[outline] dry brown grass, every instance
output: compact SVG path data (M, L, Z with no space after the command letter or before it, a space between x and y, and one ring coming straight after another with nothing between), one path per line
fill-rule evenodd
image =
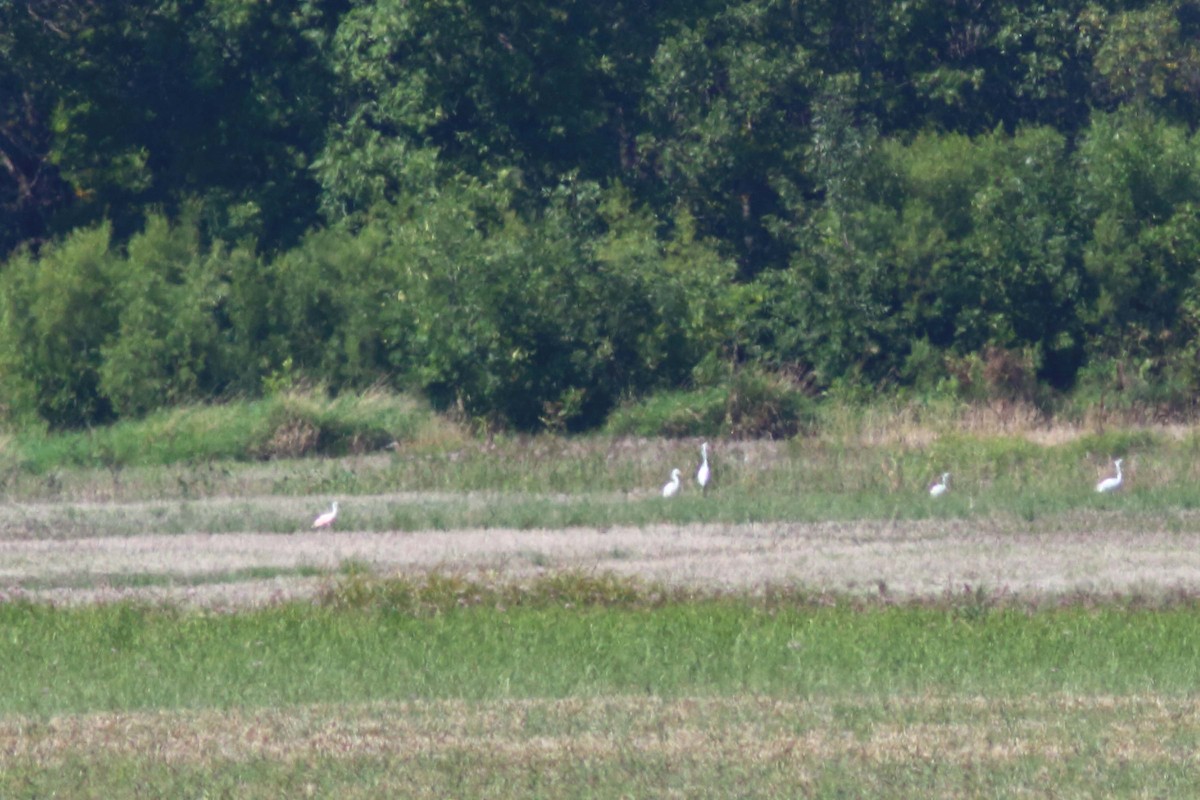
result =
M1113 413L1092 412L1077 420L1051 419L1027 401L999 400L990 403L956 406L949 410L924 408L919 406L885 407L856 412L842 423L836 422L818 435L819 439L835 442L856 441L867 447L886 446L925 447L947 433L985 438L1000 436L1020 437L1043 446L1061 445L1086 436L1113 429L1141 430L1179 442L1195 432L1196 423L1174 422L1148 422L1143 419L1127 419Z
M397 509L430 507L435 513L414 518L424 526L444 507L443 526L521 517L488 517L487 510L519 502L614 504L656 500L662 465L696 458L696 443L664 440L533 437L489 443L473 439L464 450L438 454L440 469L454 471L455 455L478 459L497 474L508 469L506 458L541 466L597 461L614 474L607 491L550 493L417 491L368 494L399 469L420 469L428 453L376 454L337 459L86 471L20 478L23 502L0 503L0 598L16 595L67 603L129 598L234 606L313 596L330 580L310 573L334 573L349 561L383 575L447 571L488 580L516 580L554 570L597 570L673 585L754 592L785 585L820 592L926 599L971 589L1034 596L1110 593L1194 593L1200 590L1200 514L1175 508L1138 516L1133 511L1045 513L1028 522L1003 512L971 517L905 521L797 522L589 527L536 530L497 528L404 532L375 530L397 524ZM719 482L723 468L751 491L787 491L778 474L803 477L825 458L845 480L834 492L876 487L883 493L912 493L914 460L878 444L902 442L915 447L949 429L1063 440L1085 429L1045 425L1033 408L1014 402L1001 408L961 407L950 420L918 407L856 411L828 433L832 442L863 442L861 453L840 445L823 453L822 442L722 442L715 446ZM1126 465L1131 485L1151 490L1193 479L1190 460L1174 452L1166 461L1132 453ZM337 531L314 533L307 526L335 495L292 495L315 486L347 486ZM586 473L556 476L547 468L545 485L587 481ZM994 477L982 462L971 478L985 491ZM1158 428L1174 438L1187 438L1191 428ZM1108 453L1094 475L1080 479L1085 488L1108 467Z
M940 764L965 766L1033 758L1053 762L1078 753L1082 738L1095 743L1094 759L1145 763L1193 763L1196 754L1187 743L1200 737L1200 700L1154 695L1120 696L1064 695L979 698L933 695L803 700L753 696L661 698L636 696L478 701L441 700L348 706L309 706L280 709L190 710L85 714L39 719L12 717L0 718L0 764L29 759L49 767L66 756L96 758L119 756L162 762L199 764L260 759L306 763L317 759L434 758L451 754L527 767L589 759L692 760L729 763L782 762L803 774L831 760L857 762L865 766L938 760Z
M1030 401L1017 398L997 398L986 402L969 403L949 402L931 404L882 402L867 409L853 408L840 415L835 408L828 411L816 439L835 443L857 442L868 447L894 446L924 448L946 434L988 438L1001 436L1022 438L1043 446L1061 445L1086 436L1113 430L1143 431L1168 440L1181 441L1194 434L1199 421L1164 416L1143 408L1123 410L1092 408L1075 418L1049 416Z
M9 539L0 548L0 591L65 604L129 598L204 604L241 605L312 596L332 578L287 577L287 572L333 574L349 562L383 575L449 572L487 581L517 580L555 570L595 570L671 585L755 593L779 586L801 586L810 591L909 598L936 598L969 589L1034 598L1088 594L1158 594L1195 591L1200 582L1200 516L1130 518L1128 514L1075 513L1032 524L1015 519L833 522L588 528L556 530L485 529L413 532L305 531L294 534L251 533L96 536L50 540L43 538ZM153 586L130 587L130 576L157 576ZM255 570L275 570L281 577L255 578Z

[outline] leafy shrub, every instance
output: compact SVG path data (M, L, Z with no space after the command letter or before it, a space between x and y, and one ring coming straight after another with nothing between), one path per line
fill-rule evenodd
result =
M1200 228L1200 162L1194 154L1198 138L1183 127L1125 111L1110 115L1097 115L1081 143L1076 157L1082 179L1081 208L1091 231L1085 253L1086 272L1097 287L1096 301L1084 310L1088 333L1089 367L1081 378L1081 392L1111 408L1142 403L1166 412L1192 409L1200 378L1196 357L1200 332Z
M120 416L137 416L167 405L213 398L245 378L253 349L245 336L239 336L226 316L231 289L226 270L231 263L250 273L257 260L243 247L229 254L216 243L204 253L196 220L187 215L174 225L161 215L151 215L125 248L112 248L109 226L76 231L57 244L48 245L36 256L24 252L10 261L0 277L0 377L6 388L5 415L25 420L39 419L58 429L111 422Z
M813 418L812 401L799 387L786 377L753 369L743 369L736 372L728 387L726 410L726 435L736 438L789 438L812 426Z
M961 357L990 347L1008 351L1035 350L1043 354L1042 375L1061 385L1069 384L1081 360L1079 305L1084 298L1081 253L1073 202L1073 181L1062 135L1048 129L1027 129L1013 136L998 132L972 139L957 135L924 135L908 143L886 142L863 158L868 179L842 184L838 200L811 214L788 269L764 274L756 283L745 311L751 356L772 364L804 364L823 388L848 379L872 387L909 377L936 386L937 353Z
M443 408L457 408L474 417L490 417L523 429L539 428L548 421L572 431L600 424L620 395L680 383L716 337L725 334L714 303L692 302L729 278L730 267L702 244L689 240L686 232L663 244L653 218L632 210L619 193L601 193L594 185L566 185L552 195L543 211L527 219L509 211L503 186L465 185L393 229L389 258L403 266L400 284L383 318L387 335L404 344L395 354L394 365Z
M108 422L114 417L114 407L102 389L103 349L117 331L118 310L113 306L111 291L120 260L110 249L111 230L107 224L76 231L59 243L46 245L37 256L25 250L9 261L0 274L0 380L5 392L0 402L7 405L6 415L24 421L41 420L55 427L69 427Z
M259 340L260 378L288 363L297 374L335 389L364 388L386 378L391 351L399 345L388 336L387 315L399 285L399 265L384 251L389 235L381 225L369 225L355 231L340 227L316 231L305 237L299 245L275 259L259 282L248 277L247 286L262 295L261 311L248 303L241 305L239 319L255 328L246 332Z
M149 217L142 232L131 238L126 255L112 281L111 300L118 323L116 332L102 348L101 389L119 415L136 417L157 408L214 397L231 381L227 366L235 360L224 349L215 314L227 290L219 272L225 257L218 246L206 254L201 251L198 224L186 217L174 226L159 214Z

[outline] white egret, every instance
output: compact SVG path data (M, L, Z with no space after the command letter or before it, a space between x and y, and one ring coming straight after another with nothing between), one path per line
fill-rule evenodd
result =
M1099 482L1096 487L1096 492L1103 493L1114 491L1118 489L1122 484L1123 477L1121 469L1122 459L1115 459L1114 463L1116 471L1116 475L1105 479Z
M679 492L680 486L681 470L677 468L672 470L671 479L662 489L662 497L669 498L674 496Z
M330 527L336 518L338 513L338 502L334 501L330 510L318 516L314 521L312 527L315 528Z
M948 488L948 480L950 476L950 472L942 473L940 482L936 482L929 487L929 494L933 497L939 497L947 492Z
M711 471L708 460L708 443L704 442L701 447L702 457L702 463L699 468L696 475L696 479L702 490L702 493L706 494L707 489L711 476Z

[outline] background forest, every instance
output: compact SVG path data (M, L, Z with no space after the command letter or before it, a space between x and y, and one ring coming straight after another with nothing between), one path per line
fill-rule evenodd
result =
M622 401L668 390L783 385L806 396L851 400L883 391L1038 403L1134 403L1166 413L1190 414L1200 382L1200 2L989 2L981 0L725 1L227 0L0 0L0 421L65 428L102 424L175 404L262 394L304 380L337 392L380 384L423 393L440 406L520 429L600 426Z

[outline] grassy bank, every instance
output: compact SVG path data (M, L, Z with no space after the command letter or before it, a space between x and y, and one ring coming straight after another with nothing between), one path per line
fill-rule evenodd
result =
M117 469L226 461L246 461L313 456L332 456L379 451L396 442L436 445L461 442L463 434L420 400L380 390L330 397L319 391L293 390L254 400L232 400L226 403L177 407L104 427L78 431L21 430L0 440L0 463L9 471L17 470L39 474L74 467Z
M259 399L174 408L102 428L54 432L32 429L0 433L0 476L44 475L77 469L98 469L112 472L171 467L250 464L298 458L362 456L391 451L410 461L399 488L453 488L540 491L620 490L665 482L673 465L693 472L703 431L685 438L632 435L620 426L589 436L478 434L470 426L452 421L417 399L380 390L331 398L319 391L290 390ZM1068 481L1107 468L1112 458L1167 451L1195 460L1200 440L1194 428L1111 424L1102 420L1048 420L1025 408L1003 413L961 403L904 403L883 399L875 406L820 405L802 434L783 442L708 436L715 444L713 456L731 486L757 471L754 455L760 451L793 459L801 456L817 463L805 485L821 491L918 485L948 468L966 484L1011 480L1022 486L1053 485L1056 474ZM686 399L675 401L680 415L690 413Z
M700 456L696 441L550 437L444 438L402 443L394 450L323 458L252 460L231 459L151 465L34 467L10 444L9 469L0 471L0 496L10 502L40 504L38 509L14 509L12 526L87 533L143 530L228 532L241 530L288 531L331 499L340 499L345 523L362 530L409 530L490 527L514 528L746 522L994 517L1014 516L1027 522L1079 510L1103 510L1135 515L1188 512L1200 507L1200 440L1193 431L1145 430L1081 435L1056 443L1039 443L1021 435L983 437L952 432L919 441L864 441L818 437L780 442L713 441L714 487L702 498L692 478ZM1109 470L1111 456L1124 457L1126 484L1117 496L1098 496L1092 488ZM685 471L684 489L672 502L663 503L658 491L675 465ZM924 491L929 481L946 470L952 473L949 494L934 501ZM71 503L105 505L80 510ZM156 504L127 509L113 504Z

